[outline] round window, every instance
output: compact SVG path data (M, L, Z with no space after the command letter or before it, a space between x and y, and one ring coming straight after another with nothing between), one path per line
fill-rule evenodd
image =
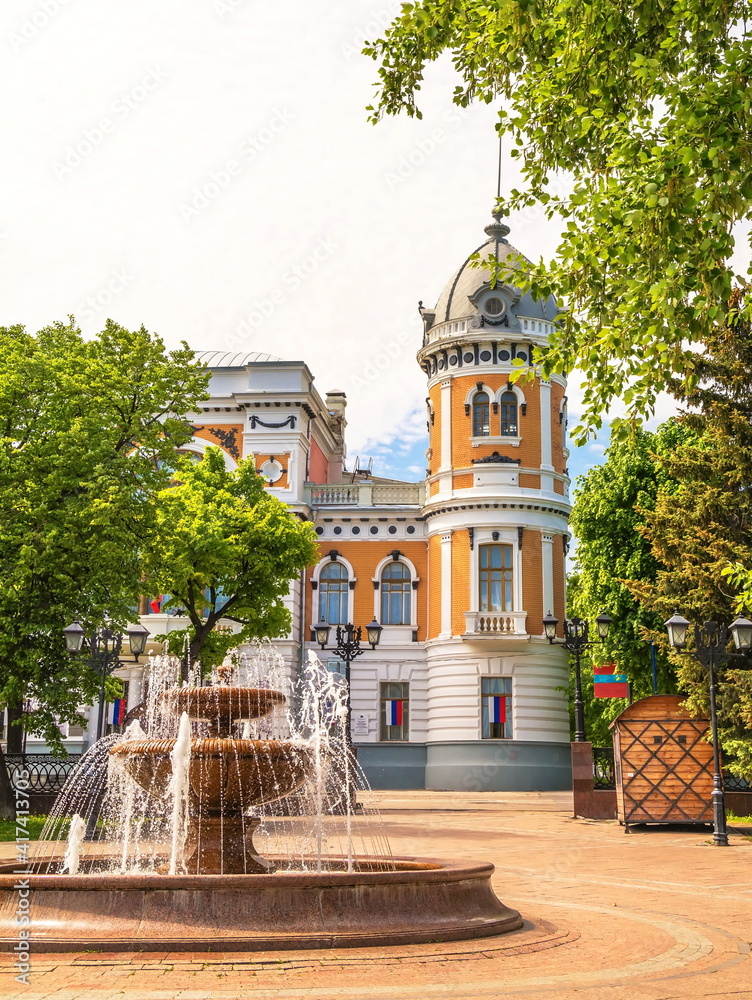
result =
M503 312L504 304L502 300L498 297L492 297L487 299L484 305L484 311L491 316L498 316Z

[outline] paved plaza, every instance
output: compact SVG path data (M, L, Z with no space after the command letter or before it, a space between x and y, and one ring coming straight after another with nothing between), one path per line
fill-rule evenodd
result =
M570 793L494 793L374 792L395 854L492 861L496 866L494 885L499 897L522 913L526 923L519 932L482 940L367 949L220 954L93 953L33 956L30 987L15 983L8 956L3 957L1 996L28 1000L299 1000L353 1000L369 996L383 1000L470 1000L505 997L630 1000L679 1000L685 998L752 999L752 833L733 832L729 849L712 848L708 830L649 829L626 835L617 823L573 820Z

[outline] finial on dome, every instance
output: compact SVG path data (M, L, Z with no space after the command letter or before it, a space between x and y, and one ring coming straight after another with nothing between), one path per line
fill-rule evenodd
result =
M503 216L500 211L496 210L492 213L494 221L486 226L484 230L489 237L499 242L506 242L506 237L510 232L510 227L502 221Z

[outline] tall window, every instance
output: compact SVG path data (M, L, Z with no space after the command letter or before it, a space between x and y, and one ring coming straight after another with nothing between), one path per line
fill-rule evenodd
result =
M411 576L408 567L402 563L391 561L382 571L380 584L381 592L381 625L409 625L411 621Z
M472 410L473 432L473 437L490 436L490 419L489 398L487 393L483 392L477 392L473 399Z
M513 588L512 545L492 544L479 546L479 610L487 612L504 612L513 610Z
M349 582L348 572L345 566L339 562L329 561L321 571L319 577L319 620L323 620L332 625L343 624L347 623L348 617Z
M512 699L512 682L510 677L483 677L481 681L482 709L482 739L503 739L512 737L512 719L511 715Z
M505 436L517 436L518 432L517 407L517 400L514 392L504 392L500 398L501 428L501 434Z
M400 683L382 682L380 686L381 695L380 700L380 740L385 741L407 741L409 737L409 683Z

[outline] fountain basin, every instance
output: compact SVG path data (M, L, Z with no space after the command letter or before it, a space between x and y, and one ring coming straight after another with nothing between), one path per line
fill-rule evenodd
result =
M493 936L520 928L521 916L498 900L490 884L494 865L397 857L395 871L378 870L378 860L356 861L352 872L343 859L328 859L328 869L320 873L284 871L273 874L172 876L154 874L28 875L31 927L35 952L62 952L97 949L109 951L253 951L403 944ZM0 940L10 946L16 941L17 874L0 874Z
M189 778L192 806L198 811L221 809L228 813L238 812L255 805L285 797L302 785L309 775L314 763L314 754L310 747L288 740L252 740L208 737L191 739ZM160 798L166 795L172 771L170 755L175 746L175 739L144 739L118 743L110 751L110 755L121 762L133 779L150 794Z

